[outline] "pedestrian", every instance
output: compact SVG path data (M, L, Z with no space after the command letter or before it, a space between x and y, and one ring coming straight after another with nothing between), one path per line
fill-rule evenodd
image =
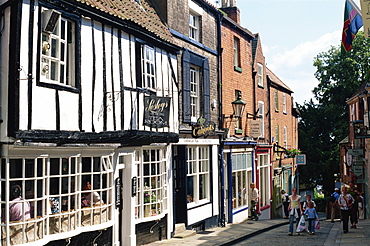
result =
M340 195L340 193L339 188L335 188L333 193L331 194L330 198L331 216L331 223L334 223L335 214L340 213L340 208L338 203L338 199Z
M341 212L341 216L343 224L343 233L347 233L348 231L348 225L350 213L350 209L353 203L353 197L349 194L347 192L347 188L343 186L341 190L342 192L343 193L339 196L338 203L340 207Z
M364 218L364 193L360 193L362 194L358 196L358 218L359 220L363 220Z
M257 211L256 211L257 209L256 205L257 205L259 198L259 192L255 185L255 183L250 183L251 193L251 219L254 220L252 219L258 220Z
M353 199L353 204L351 208L350 209L350 217L351 227L352 229L356 229L357 228L358 220L358 199L359 193L356 187L353 187L351 194L354 200Z
M314 235L315 233L315 222L317 218L318 220L318 215L314 206L314 203L311 201L310 200L307 204L307 206L304 212L305 216L306 214L308 218L308 232L310 235Z
M281 192L282 196L282 200L284 211L284 212L285 217L283 218L288 219L289 217L289 213L288 209L289 203L289 196L285 190L282 190Z
M298 223L301 213L301 200L300 202L301 196L297 194L297 188L294 187L292 190L292 195L289 196L289 198L290 202L288 207L289 215L289 231L288 235L291 236L292 236L293 232L293 228L294 220L296 220L297 227Z
M308 203L311 202L313 203L314 208L316 208L316 204L315 203L312 199L312 198L310 194L306 194L306 201L304 201L302 208L304 212L308 207Z

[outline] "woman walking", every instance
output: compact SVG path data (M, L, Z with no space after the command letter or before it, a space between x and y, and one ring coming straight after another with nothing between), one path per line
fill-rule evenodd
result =
M347 188L343 186L341 189L342 193L339 197L338 202L338 203L340 207L342 220L343 222L343 233L347 233L348 231L348 224L350 213L350 209L352 206L354 201L353 197L349 194L347 192Z
M289 231L288 235L291 236L292 236L293 232L293 227L294 219L296 219L296 223L298 226L299 219L301 214L300 210L301 206L301 201L300 203L301 196L297 195L297 188L294 187L292 190L292 195L289 196L289 198L290 202L288 207L289 215Z

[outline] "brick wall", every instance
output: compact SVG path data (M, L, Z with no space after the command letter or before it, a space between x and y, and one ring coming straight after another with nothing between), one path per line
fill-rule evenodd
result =
M253 75L255 80L255 110L259 109L258 108L258 102L260 101L264 103L264 138L259 138L259 143L270 143L271 139L270 132L269 111L270 104L269 99L270 99L269 94L266 73L266 69L265 58L263 54L261 42L261 39L258 35L258 42L256 50L254 63L253 66L254 71L255 71ZM261 87L257 85L257 79L258 63L259 63L263 65L263 73L264 85L265 86Z
M249 120L247 120L247 113L253 113L253 103L254 99L253 92L252 65L251 35L242 32L239 28L235 28L235 24L225 19L224 18L222 25L222 98L222 114L228 117L233 113L233 108L231 103L236 100L235 95L235 90L241 91L242 95L242 99L246 104L245 106L241 124L243 132L239 136L249 135L250 131ZM234 69L234 40L236 37L239 41L240 66L241 70L238 71ZM230 128L230 135L235 135L235 119L224 119L223 128Z

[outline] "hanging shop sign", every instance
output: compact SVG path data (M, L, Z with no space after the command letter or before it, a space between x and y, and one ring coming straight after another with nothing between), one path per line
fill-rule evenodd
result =
M132 188L131 192L131 196L133 197L137 195L137 178L136 176L131 178L133 179L131 180L132 182L131 188Z
M304 154L300 154L295 156L295 160L297 165L306 165L306 155Z
M250 123L250 133L251 137L255 138L259 138L257 137L261 136L261 126L262 122L259 120L251 120Z
M353 173L357 176L359 176L363 174L363 167L361 166L353 166L352 169Z
M364 154L364 149L348 149L348 154L354 156L363 156Z
M215 123L211 121L207 121L205 118L201 117L200 117L195 125L192 125L192 136L195 137L202 137L200 136L206 137L215 135L216 124Z
M168 127L169 125L169 118L170 104L171 98L167 97L145 96L144 99L144 125L155 128L159 128Z

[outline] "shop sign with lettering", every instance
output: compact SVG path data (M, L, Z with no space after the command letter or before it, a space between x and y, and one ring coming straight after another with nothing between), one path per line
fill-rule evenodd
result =
M206 137L215 135L216 124L215 123L211 121L208 121L204 118L202 117L198 119L196 124L194 125L192 125L192 136L195 137L199 137L203 136Z
M360 156L364 155L364 149L348 149L348 153L353 156Z
M169 114L171 98L167 97L166 97L145 96L144 99L144 125L155 128L159 128L168 127L169 125Z

